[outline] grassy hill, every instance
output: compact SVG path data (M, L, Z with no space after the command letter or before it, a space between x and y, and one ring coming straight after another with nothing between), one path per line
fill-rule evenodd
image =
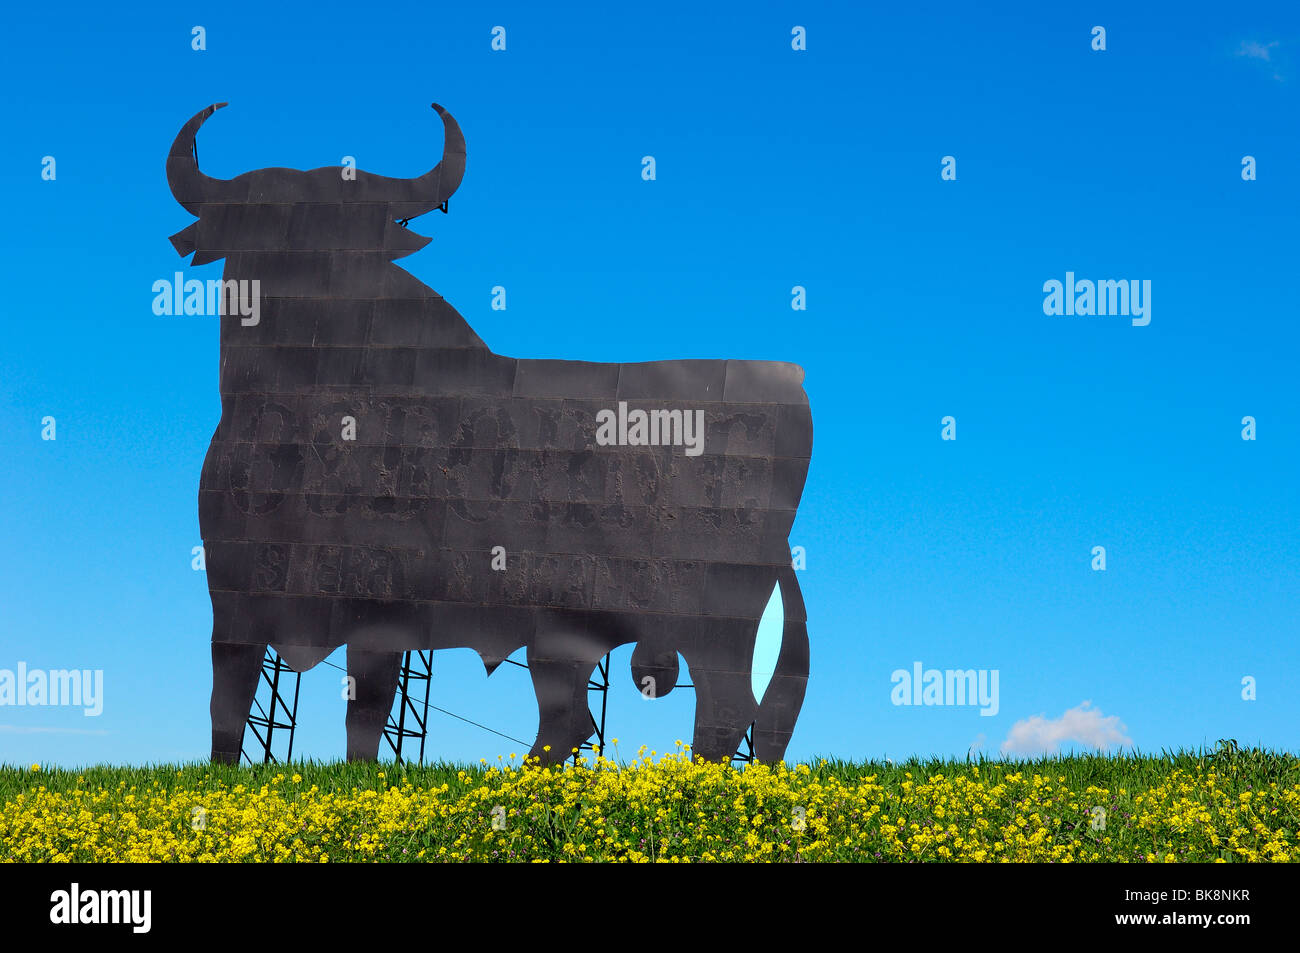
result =
M659 757L644 751L625 763L602 759L546 770L515 759L475 766L318 763L232 767L209 765L87 768L79 771L0 767L0 860L41 861L798 861L1300 861L1300 757L1223 744L1213 751L1168 753L1158 756L1071 756L1028 761L914 761L890 764L820 760L808 765L731 767L690 761L683 750Z

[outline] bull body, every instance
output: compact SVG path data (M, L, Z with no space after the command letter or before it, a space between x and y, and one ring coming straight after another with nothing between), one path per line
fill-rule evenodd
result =
M202 176L193 157L193 136L213 106L184 127L167 161L173 192L200 220L172 240L198 262L225 257L224 279L260 281L260 320L251 326L236 313L220 319L222 414L203 466L198 503L213 611L212 758L235 761L267 645L298 671L308 670L344 643L355 690L347 715L348 757L374 759L392 702L403 651L469 647L478 651L489 671L524 647L539 706L539 731L531 754L549 762L561 760L592 733L585 692L595 664L613 647L634 642L633 678L661 696L677 683L677 653L687 660L698 696L693 751L708 758L729 758L753 722L757 758L781 759L803 699L808 667L805 611L790 561L788 540L811 454L811 417L798 366L773 362L709 360L616 364L514 359L493 353L451 305L392 261L426 244L403 222L444 203L464 174L464 141L454 120L438 107L448 133L442 163L420 179L344 178L338 169L264 169L227 181ZM601 445L597 417L622 403L643 411L704 412L703 452L689 456L681 445ZM749 687L758 620L779 584L785 616L782 650L761 705Z

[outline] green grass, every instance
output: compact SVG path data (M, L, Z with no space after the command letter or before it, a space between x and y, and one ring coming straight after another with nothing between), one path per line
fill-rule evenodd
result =
M1089 786L1145 790L1165 780L1176 768L1191 772L1215 768L1219 775L1243 787L1260 787L1272 783L1285 788L1300 783L1300 756L1261 749L1239 748L1235 741L1223 741L1214 749L1166 751L1158 755L1126 754L1082 754L1013 760L979 758L963 759L914 758L894 763L883 761L847 761L833 757L816 757L807 763L814 779L835 778L848 784L873 775L887 789L910 777L917 779L959 773L978 766L981 777L994 784L1013 774L1043 774L1066 778L1066 786L1080 791ZM285 764L225 765L204 762L134 766L100 765L74 769L45 767L33 772L29 766L0 765L0 803L40 785L53 792L69 791L79 786L146 786L153 782L188 785L207 780L256 787L289 770L302 776L306 785L317 785L323 792L381 788L400 777L425 787L447 784L454 790L476 786L489 765L445 762L396 766L393 762L338 762L296 761ZM467 782L460 779L459 772L467 772L476 777Z
M70 769L0 766L0 859L357 860L773 859L778 860L1048 860L1179 861L1300 860L1300 756L1223 742L1213 749L1126 755L1083 754L1022 760L911 759L897 763L816 758L802 771L778 776L765 766L757 771L635 765L631 772L500 772L492 765L299 762L249 766L196 764ZM212 822L197 834L188 822L196 805L207 805ZM501 832L493 828L492 811L504 811L510 820ZM1107 824L1099 830L1092 822L1095 809L1104 808Z

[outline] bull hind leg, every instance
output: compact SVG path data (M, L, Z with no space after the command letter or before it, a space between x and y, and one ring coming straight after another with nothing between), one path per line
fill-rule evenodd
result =
M347 651L347 669L351 683L346 717L347 757L348 761L377 760L381 736L390 716L400 673L402 653L358 650L349 644Z
M783 759L804 699L809 671L809 649L805 607L794 571L786 567L779 575L784 619L781 647L775 669L759 706L754 733L754 757L762 761L778 761Z
M218 641L219 633L215 633L211 649L213 672L213 687L210 705L212 732L211 758L213 762L234 764L239 762L244 732L256 691L267 644L253 644Z
M738 749L746 731L753 722L757 706L753 700L750 674L746 670L741 672L710 670L691 665L690 672L697 696L695 721L691 753L692 758L702 756L705 760L729 762Z
M587 634L568 631L541 632L528 647L527 658L539 709L539 726L537 738L529 754L545 765L561 763L592 736L595 729L588 702L588 686L597 662L614 647Z
M737 620L715 620L713 637L683 650L696 696L696 709L691 753L693 758L701 756L710 761L728 762L738 749L746 731L755 719L757 705L754 699L748 662L752 654L759 623Z

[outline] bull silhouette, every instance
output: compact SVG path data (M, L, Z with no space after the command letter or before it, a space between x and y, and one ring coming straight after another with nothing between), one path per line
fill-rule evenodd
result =
M165 167L172 194L198 220L170 240L194 265L225 258L223 282L259 281L258 320L227 311L220 319L220 418L202 468L198 505L213 614L212 760L235 762L268 644L296 671L309 670L342 644L354 690L346 715L348 759L375 759L405 651L469 647L479 652L489 675L511 653L524 647L540 713L533 757L558 763L592 734L586 685L598 660L616 646L635 642L631 672L638 687L662 697L678 683L678 653L687 661L697 694L693 751L710 759L729 759L753 722L756 758L782 759L805 694L809 658L805 608L791 563L788 539L811 456L812 424L801 368L789 363L721 360L610 364L506 358L491 351L452 305L393 262L427 245L406 223L446 204L464 176L466 143L455 119L435 103L445 128L443 157L431 171L408 180L331 167L305 171L269 167L222 181L198 170L196 132L223 102L196 113L174 139ZM761 703L751 693L751 670L758 623L777 585L785 617L779 658ZM682 442L692 420L704 422L694 450Z

